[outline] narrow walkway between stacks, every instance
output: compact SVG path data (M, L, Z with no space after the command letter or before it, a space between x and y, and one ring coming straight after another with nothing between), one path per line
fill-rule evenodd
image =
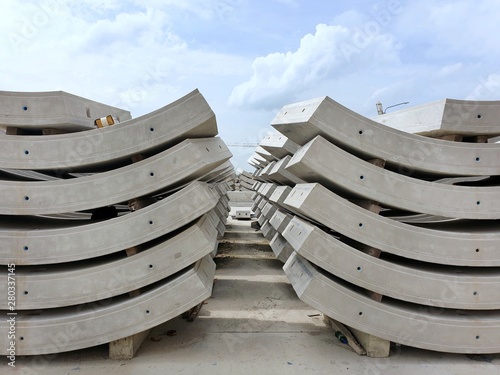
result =
M216 259L217 268L212 298L208 299L193 322L188 322L180 317L154 328L132 360L114 361L109 359L107 345L57 355L19 358L15 374L86 375L102 374L113 375L138 374L143 375L178 374L274 374L420 374L424 372L428 375L447 373L462 375L479 372L483 375L497 374L500 364L498 356L471 356L437 353L405 347L394 347L389 358L379 359L358 356L336 338L332 330L324 323L322 314L299 300L282 270L283 264L277 260L260 232L252 228L249 221L228 220L227 232L219 247ZM8 374L10 369L0 369L2 373Z

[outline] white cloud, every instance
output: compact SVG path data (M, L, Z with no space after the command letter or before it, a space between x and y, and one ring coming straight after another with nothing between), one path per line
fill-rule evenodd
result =
M397 49L390 35L381 33L380 27L376 27L376 23L371 24L367 23L365 28L350 29L343 26L319 24L314 34L308 34L301 39L300 46L296 51L283 53L279 52L256 58L252 64L253 74L249 80L235 87L229 100L230 105L256 107L272 109L277 108L295 99L306 89L354 70L362 65L371 64L375 61L381 64L398 63Z
M237 56L191 48L186 40L172 31L168 13L160 9L140 8L128 1L128 8L121 6L119 2L82 1L70 7L57 0L45 0L53 3L49 13L46 2L28 2L21 13L14 11L10 0L5 0L6 4L0 5L0 10L6 10L2 18L18 20L9 24L0 22L0 29L4 35L16 36L12 42L4 39L0 51L0 68L5 72L14 72L18 74L5 74L2 81L2 89L16 91L42 91L61 90L132 110L134 116L151 111L176 99L197 87L203 82L216 81L213 77L225 78L240 74L239 68L245 60ZM34 25L32 20L44 13L45 22ZM34 26L28 33L26 26ZM88 17L91 12L95 17ZM228 94L223 94L224 101Z
M489 75L485 78L479 76L477 84L474 88L464 99L471 100L498 100L500 97L500 73L494 73Z
M461 63L457 63L449 65L443 66L437 73L437 75L441 77L445 77L453 74L459 71L463 68L463 63L459 62Z

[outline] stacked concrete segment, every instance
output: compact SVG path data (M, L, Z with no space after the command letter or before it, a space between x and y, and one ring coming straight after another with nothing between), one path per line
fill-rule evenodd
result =
M500 174L500 147L484 141L498 133L500 127L492 121L499 102L478 103L446 100L417 111L420 117L428 120L426 130L434 139L404 132L381 124L355 113L326 97L285 106L274 119L272 126L301 147L289 156L284 170L298 180L287 184L266 172L267 180L278 184L269 198L264 195L268 184L257 185L259 218L270 212L268 203L274 204L273 217L261 219L262 224L268 223L276 230L270 244L279 260L286 261L284 269L299 297L331 318L348 326L358 338L367 343L374 337L387 356L391 342L437 351L463 353L500 353L500 299L497 293L500 287L500 257L497 250L500 244L500 211L497 203L500 191L496 176ZM409 124L415 121L415 116L404 117L400 112L393 121L387 114L380 121ZM454 113L454 128L449 120ZM436 116L437 106L442 113Z
M48 134L55 131L64 133L94 129L96 119L107 116L111 116L119 122L130 120L131 116L130 112L122 109L110 106L61 91L53 92L18 92L0 91L0 128L9 134Z
M10 130L0 137L0 191L3 198L0 207L0 260L16 274L16 305L1 302L0 309L16 312L15 350L17 355L48 354L78 349L110 342L110 357L116 349L145 336L147 330L195 307L211 295L215 266L211 258L216 253L218 241L224 234L230 204L226 194L234 174L229 150L217 134L215 115L199 92L195 91L156 111L136 119L127 118L127 112L64 93L4 95L0 108L8 114L19 112L17 106L21 105L26 116L16 115L15 120L3 125ZM96 118L120 116L120 122L103 128L89 125L87 113ZM2 354L7 354L9 325L4 321L0 326ZM0 293L9 294L9 284L0 285ZM60 134L48 133L43 129L57 129Z
M500 128L498 123L498 119L500 115L500 102L496 101L474 101L450 99L447 98L394 112L377 116L373 120L387 126L407 132L434 138L446 136L477 137L483 137L490 138L500 135Z

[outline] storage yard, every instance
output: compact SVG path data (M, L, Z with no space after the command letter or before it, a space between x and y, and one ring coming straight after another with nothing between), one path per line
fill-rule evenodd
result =
M277 132L262 139L249 163L254 171L237 173L230 162L231 152L219 135L214 112L197 89L174 102L144 116L132 119L129 112L62 92L42 93L0 93L0 118L5 134L0 134L0 260L6 276L2 289L0 336L3 373L36 374L163 373L258 373L453 374L497 374L500 367L500 184L500 149L495 140L500 134L500 103L444 100L369 119L326 97L285 105L270 124Z

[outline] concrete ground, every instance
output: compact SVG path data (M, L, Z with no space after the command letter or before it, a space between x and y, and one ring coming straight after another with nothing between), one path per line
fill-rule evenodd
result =
M500 374L500 355L471 356L431 352L407 347L393 347L390 358L376 359L358 356L335 338L333 332L323 321L321 314L299 300L282 270L282 265L274 256L261 234L250 227L250 221L239 221L229 220L227 233L219 248L216 276L212 297L206 301L197 318L192 322L177 318L153 329L133 360L125 361L108 360L107 345L58 355L18 358L16 369L8 368L4 362L0 368L0 374L94 375L99 374L118 375L137 374L143 375L164 374L351 374L452 374L456 375L477 373L483 375Z

